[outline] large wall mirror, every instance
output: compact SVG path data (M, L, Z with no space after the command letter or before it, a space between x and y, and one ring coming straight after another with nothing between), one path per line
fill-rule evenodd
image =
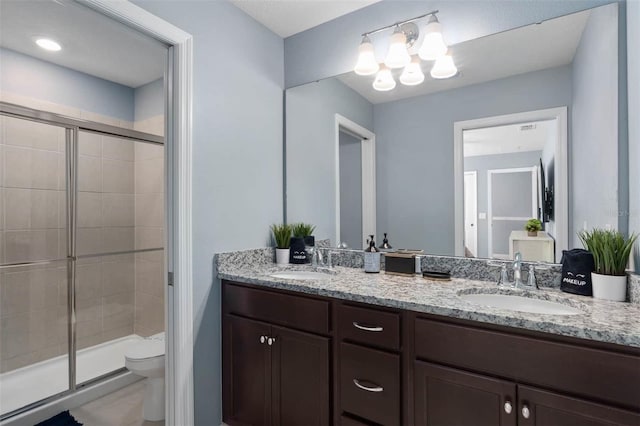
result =
M619 80L619 50L618 7L615 3L450 46L459 71L454 78L435 80L428 75L432 64L422 61L425 82L414 86L403 86L398 80L401 70L393 70L397 86L389 91L376 91L372 85L375 76L360 76L352 72L286 90L286 215L289 222L303 220L317 224L316 236L331 239L333 245L343 242L352 248L362 249L369 234L375 234L379 244L385 232L393 248L420 249L429 254L490 258L512 258L515 251L522 252L526 260L559 262L563 250L581 246L575 234L581 229L597 227L618 228L618 184L618 94L626 89ZM525 223L532 218L540 219L544 230L531 237L525 230Z

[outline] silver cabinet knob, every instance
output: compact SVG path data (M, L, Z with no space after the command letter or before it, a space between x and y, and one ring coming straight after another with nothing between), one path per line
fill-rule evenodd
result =
M511 414L513 409L512 404L510 401L506 401L504 404L504 409L505 413L510 414Z
M266 340L266 336L262 335L264 336L260 336L260 340L259 338L261 344L264 344L267 339Z
M271 337L267 338L267 343L270 347L271 346L276 342L276 338L274 337Z
M528 419L530 418L530 410L527 405L523 405L522 410L522 414L523 418Z

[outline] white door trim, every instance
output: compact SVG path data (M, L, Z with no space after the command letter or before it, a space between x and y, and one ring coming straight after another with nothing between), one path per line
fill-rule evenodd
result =
M536 121L557 119L557 142L554 154L555 159L554 188L554 220L556 224L556 229L563 229L563 232L555 236L556 248L556 253L560 253L569 248L569 213L568 161L567 106L553 108L463 121L454 122L454 192L455 206L454 210L455 236L454 247L456 256L464 256L464 239L463 180L464 166L463 143L463 132L467 130Z
M340 132L341 128L346 130L361 139L362 199L362 246L366 245L366 237L371 234L376 234L376 177L375 134L367 129L339 114L335 114L335 140L334 144L335 168L334 172L335 188L335 245L341 243L340 226L340 170L339 147Z
M478 258L478 226L478 199L477 176L477 170L471 171L465 171L464 175L472 176L475 183L473 189L475 195L474 197L476 201L475 205L473 207L473 211L474 221L475 225L473 229L473 234L475 234L475 242L473 246L469 248L468 242L465 241L464 243L470 251L472 251L474 256ZM463 191L465 190L463 187Z
M165 365L166 425L194 425L193 364L193 320L191 240L192 173L191 156L192 134L192 94L193 90L192 65L192 36L169 23L126 0L76 0L98 12L152 37L170 46L166 84L168 99L166 103L165 142L166 197L165 242L166 269L173 273L173 285L169 287L165 273L165 294L166 348Z

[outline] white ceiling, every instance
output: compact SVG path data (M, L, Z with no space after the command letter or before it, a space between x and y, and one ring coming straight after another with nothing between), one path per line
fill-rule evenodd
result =
M230 0L233 4L281 37L285 38L314 27L374 3L381 0L259 0Z
M422 61L425 82L417 86L405 86L399 83L399 76L402 70L393 70L397 84L396 88L388 92L375 91L372 86L375 76L360 76L352 72L338 76L341 81L355 90L372 103L376 104L443 91L494 80L528 72L566 65L572 62L590 11L587 10L562 17L461 43L450 47L450 51L459 70L459 75L450 79L438 80L431 78L429 74L432 62ZM386 32L371 37L374 44L384 42L380 37L390 37ZM357 46L353 46L355 64L357 57ZM446 22L442 22L444 35L446 40Z
M486 128L469 130L463 131L464 156L468 157L532 151L542 151L549 140L554 135L551 133L556 131L556 123L554 119L547 121L540 121L533 123L524 123ZM522 130L522 126L528 125L534 126L530 129Z
M166 46L92 10L67 1L59 0L45 0L11 1L1 0L0 5L0 46L6 48L110 81L135 88L163 77L166 64ZM48 52L36 46L34 40L40 37L48 37L57 41L64 47L58 52Z

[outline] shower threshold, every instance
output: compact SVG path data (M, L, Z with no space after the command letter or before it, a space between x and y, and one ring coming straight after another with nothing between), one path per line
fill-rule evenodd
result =
M0 416L38 401L68 390L68 355L63 355L0 374ZM142 339L140 336L133 334L83 349L78 351L76 360L77 378L77 383L80 384L122 368L125 366L124 354L130 345Z

